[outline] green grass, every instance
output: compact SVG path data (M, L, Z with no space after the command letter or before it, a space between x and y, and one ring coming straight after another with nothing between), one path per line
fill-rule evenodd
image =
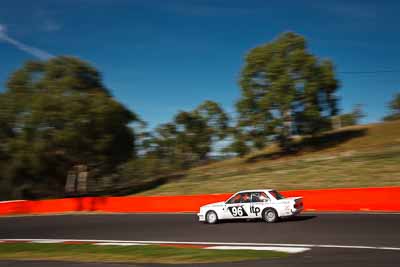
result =
M186 194L217 193L233 192L249 188L276 188L280 190L303 189L363 187L400 186L400 121L391 122L344 128L338 131L329 132L314 139L304 138L297 140L298 153L288 154L281 152L277 146L273 145L242 158L235 158L191 169L187 171L181 179L173 180L154 189L141 193L145 195L163 195Z
M86 262L108 262L151 263L180 264L230 262L263 259L278 258L287 256L287 253L268 251L240 250L210 250L195 248L181 248L150 245L142 246L114 246L110 245L104 246L99 246L88 244L42 244L22 243L12 244L0 244L0 260L50 260L63 261Z

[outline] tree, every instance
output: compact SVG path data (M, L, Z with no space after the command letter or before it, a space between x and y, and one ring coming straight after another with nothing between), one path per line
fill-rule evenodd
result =
M6 174L2 176L9 177L16 192L14 197L33 197L39 195L48 195L52 191L57 194L62 193L68 172L78 165L88 166L100 175L111 171L119 164L134 156L134 132L127 124L139 120L136 114L128 110L114 99L102 83L100 73L90 65L76 58L68 57L57 57L44 62L28 62L11 76L7 83L7 90L1 97L7 104L0 107L0 124L5 126L0 134L3 138L2 145L8 156Z
M207 155L211 150L212 138L212 133L208 127L207 122L200 116L194 112L190 112L180 111L175 117L175 123L177 127L178 132L177 137L177 148L180 154L184 157L185 161L190 165L196 162L206 159Z
M387 121L400 119L400 93L398 93L394 95L393 100L391 100L388 105L388 106L390 110L390 113L391 114L383 118Z
M362 105L358 104L359 105L354 106L352 112L339 115L335 117L335 121L337 121L338 127L338 128L343 127L356 125L360 123L360 121L365 115L362 109Z
M224 154L225 153L233 153L241 157L242 157L250 152L250 149L247 143L246 136L242 134L242 132L238 129L233 128L232 127L231 132L232 139L229 145L223 149Z
M206 100L195 109L194 113L202 118L202 120L206 122L208 128L213 139L218 141L224 139L227 135L229 128L229 118L222 108L218 103L208 100Z
M330 127L330 117L337 113L337 98L335 93L339 85L335 77L333 64L328 60L320 60L308 51L306 41L302 36L290 32L281 35L275 40L252 49L246 57L246 61L241 73L240 82L242 96L236 106L239 113L238 126L251 140L253 147L262 148L269 140L278 140L283 149L290 149L291 134L295 133L302 134L315 134Z
M147 143L147 154L154 156L164 162L167 162L176 169L189 167L195 164L208 159L209 153L213 150L215 143L225 138L227 135L229 119L227 115L219 105L212 101L205 101L192 111L179 111L174 118L173 122L163 124L156 128L153 138L150 138Z
M12 137L12 133L10 117L10 104L3 93L0 93L0 200L4 200L9 198L12 186L11 181L7 175L7 165L8 167L7 160L9 159L9 155L7 149L7 140Z
M147 157L160 159L163 163L171 167L171 169L176 169L181 167L181 162L179 153L177 147L178 143L177 138L178 133L176 125L172 122L159 125L151 136L146 143L146 147L147 147L145 156Z

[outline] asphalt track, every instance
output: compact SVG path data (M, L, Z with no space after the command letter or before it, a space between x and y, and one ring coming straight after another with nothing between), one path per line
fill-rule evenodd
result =
M305 214L292 219L273 224L268 224L256 221L225 222L215 225L209 225L197 222L195 214L121 214L97 215L69 215L47 216L9 217L0 218L0 238L16 239L21 238L41 239L45 238L64 239L90 239L113 240L158 241L211 242L261 243L324 245L329 245L329 247L316 247L307 252L290 256L285 259L239 263L218 264L209 266L334 266L400 266L400 250L385 250L358 248L353 246L384 247L391 247L400 248L400 214ZM97 266L106 267L127 265L109 264L85 264L41 262L26 262L0 261L0 266L21 266L25 267L48 266L71 266L88 267Z

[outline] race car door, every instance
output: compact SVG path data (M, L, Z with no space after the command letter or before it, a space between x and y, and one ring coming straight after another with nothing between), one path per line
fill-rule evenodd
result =
M229 199L225 205L224 211L224 218L227 219L249 218L250 209L251 201L251 194L249 193L239 193L234 196L230 199Z
M270 200L266 194L265 192L252 192L251 195L251 200L249 217L252 218L259 218L261 217L261 213L266 204L270 202Z

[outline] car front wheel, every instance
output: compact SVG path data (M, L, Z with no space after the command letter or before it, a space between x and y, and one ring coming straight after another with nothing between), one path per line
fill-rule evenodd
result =
M216 213L213 211L208 211L206 215L206 219L207 223L212 224L216 224L218 222L218 218Z
M265 210L264 209L263 216L263 220L267 222L268 223L272 223L277 221L278 220L278 216L276 211L274 209L270 208Z

